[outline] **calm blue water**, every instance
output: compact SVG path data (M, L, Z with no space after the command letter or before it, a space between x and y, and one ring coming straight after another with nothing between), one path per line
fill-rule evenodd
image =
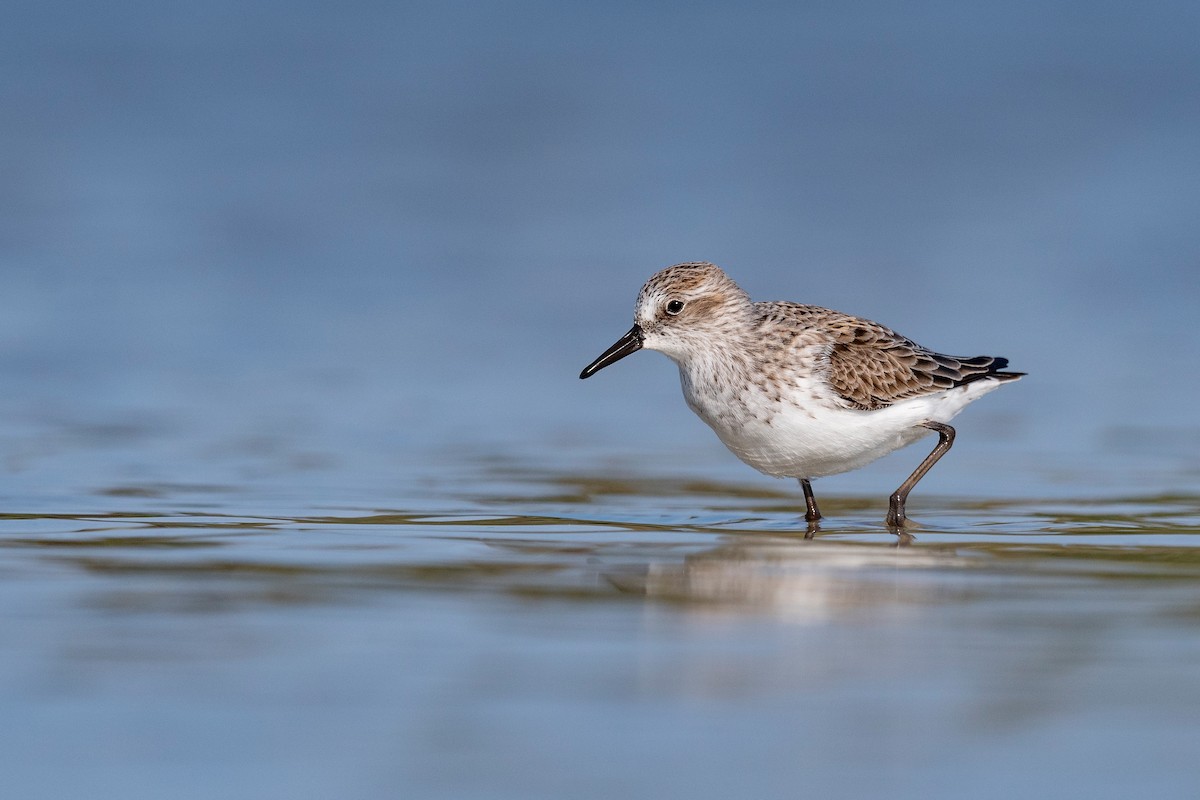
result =
M1195 785L1200 491L1196 308L1200 300L1200 11L1188 2L1125 9L1086 3L732 5L493 3L161 3L130 7L16 2L0 28L0 587L0 772L18 797L300 797L923 796L1187 796ZM638 287L657 268L692 258L717 261L756 298L807 301L873 317L942 352L1003 354L1030 376L964 413L955 450L914 492L909 510L924 526L913 546L897 550L881 524L884 499L921 454L912 451L817 485L831 523L815 543L794 537L798 491L741 466L682 405L673 366L644 353L584 383L577 372L628 327Z

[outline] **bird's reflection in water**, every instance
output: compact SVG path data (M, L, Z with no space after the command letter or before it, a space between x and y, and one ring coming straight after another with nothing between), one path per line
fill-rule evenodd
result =
M799 547L794 544L732 544L687 557L679 563L662 562L606 573L607 580L619 590L670 603L678 603L714 611L757 611L798 621L818 622L858 611L884 609L896 611L942 601L955 590L942 582L929 580L928 570L950 566L960 558L952 554L914 551L906 548L824 544L818 540Z

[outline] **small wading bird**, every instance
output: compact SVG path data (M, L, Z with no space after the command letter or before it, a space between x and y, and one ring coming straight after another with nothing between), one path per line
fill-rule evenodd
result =
M670 266L651 277L637 296L634 327L580 373L582 379L643 348L660 351L677 363L686 403L742 461L770 476L798 478L804 495L810 536L821 518L810 480L856 469L932 433L938 433L938 444L890 497L886 523L895 530L904 525L909 491L952 446L956 431L947 423L972 401L1025 373L1003 371L1008 359L993 356L953 357L933 352L875 322L819 307L788 302L755 302L718 267L705 261Z

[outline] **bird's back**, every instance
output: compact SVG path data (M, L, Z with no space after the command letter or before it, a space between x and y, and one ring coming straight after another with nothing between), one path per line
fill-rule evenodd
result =
M864 410L882 409L902 400L933 394L984 379L1003 381L1020 378L1024 373L1006 372L1007 358L993 356L960 357L937 353L876 322L818 306L776 301L754 303L760 332L770 332L806 350L815 361L811 368L848 407Z

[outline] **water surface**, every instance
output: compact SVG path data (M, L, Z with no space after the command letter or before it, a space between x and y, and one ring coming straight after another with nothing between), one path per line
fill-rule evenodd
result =
M109 487L70 513L8 513L0 517L6 656L0 659L7 775L34 796L90 795L257 796L668 796L950 793L970 776L990 776L972 794L998 797L1068 785L1104 797L1137 791L1172 797L1197 774L1192 752L1200 692L1200 496L1179 494L974 500L913 494L914 540L904 547L882 524L884 498L826 495L824 528L808 541L798 518L798 493L781 484L538 469L500 460L445 470L472 478L466 487L427 486L425 500L375 506L282 500L252 487L133 485Z

